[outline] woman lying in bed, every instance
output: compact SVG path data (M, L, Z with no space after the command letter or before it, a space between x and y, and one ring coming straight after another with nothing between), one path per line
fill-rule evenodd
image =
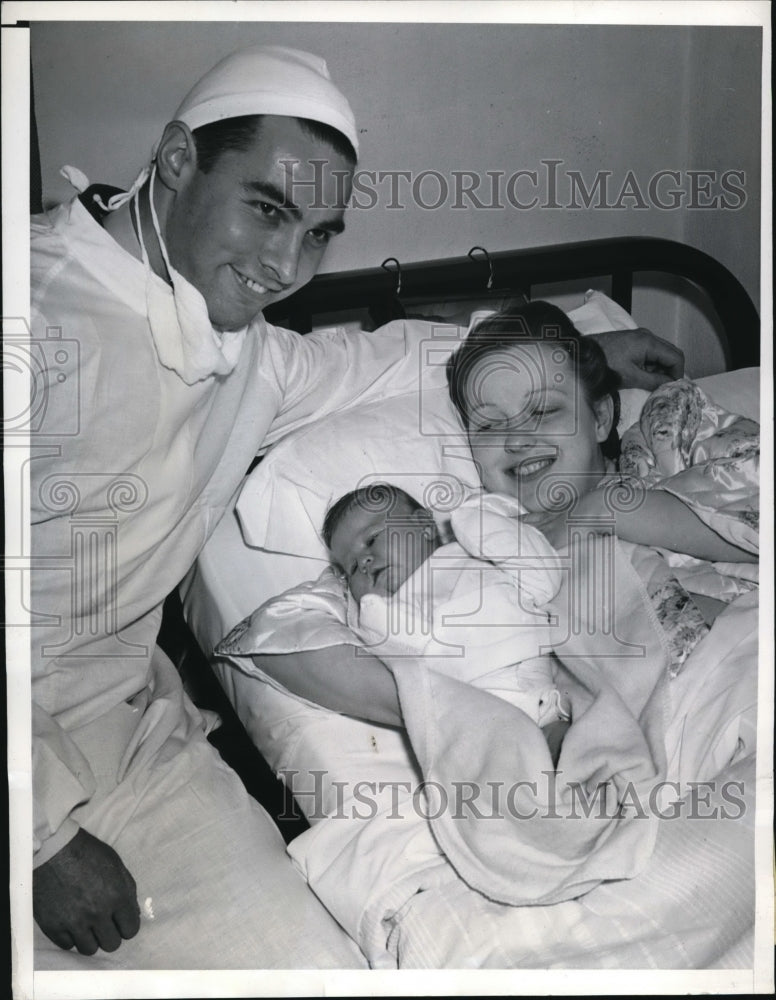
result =
M289 775L329 775L324 808L288 849L311 886L375 964L387 946L399 965L413 964L405 952L413 913L423 942L429 926L439 927L456 961L474 964L531 964L531 939L514 932L527 903L535 919L603 924L602 941L615 932L604 917L590 915L608 891L641 900L659 927L664 915L687 928L687 905L671 900L656 904L654 883L638 879L656 855L653 872L701 853L712 826L660 822L692 809L691 784L715 779L729 767L751 767L755 723L756 609L747 592L757 543L756 425L721 411L690 383L676 383L652 395L638 427L625 435L622 465L650 490L624 490L617 464L616 388L602 360L553 309L537 304L476 329L449 365L451 392L466 427L487 495L471 508L478 529L459 533L468 555L494 570L518 568L521 558L550 574L550 567L526 548L520 527L544 528L565 571L559 595L534 602L559 620L561 675L551 683L569 694L571 718L557 761L534 718L497 694L491 678L462 675L477 662L444 665L439 656L407 655L371 640L364 649L344 598L344 583L331 572L321 581L290 591L235 628L219 649L250 675L270 674L303 698L356 718L347 720L315 709L302 729L294 723L306 708L295 699L266 713L275 766ZM356 526L329 544L362 605L380 579L374 556L385 538ZM718 861L720 838L731 840L730 858L745 858L751 841L745 825L719 822L711 838ZM712 597L707 618L740 594L713 631L676 576ZM491 956L460 936L492 941L494 921L511 928ZM606 602L575 600L602 584L599 567L611 566ZM379 597L389 610L404 599L401 572ZM279 696L264 682L256 688L256 712ZM433 787L449 807L420 806L427 787ZM667 503L650 523L631 511ZM613 514L621 537L632 532L641 544L611 538ZM405 728L406 734L359 723L359 718ZM404 928L404 945L385 940L393 926ZM689 854L668 847L677 837L695 845ZM665 511L683 519L680 541Z
M483 485L488 492L510 496L522 506L524 521L539 528L558 551L566 548L574 524L600 525L602 531L610 531L614 515L618 539L663 550L675 573L656 572L654 559L642 572L649 580L650 597L671 643L675 671L707 630L707 625L726 602L752 585L746 565L757 561L759 427L753 422L721 411L690 381L673 382L656 390L643 409L639 424L625 435L621 454L616 428L618 411L617 380L594 341L580 336L562 310L540 301L481 322L447 364L451 397L463 421ZM284 655L256 655L257 665L297 694L337 711L389 725L402 725L395 684L383 661L353 644ZM624 475L642 485L628 504L618 504L610 486L620 486ZM678 576L701 595L702 615L677 580ZM479 557L503 559L514 553L494 552L492 539L489 551L472 552ZM709 561L724 572L709 572ZM221 651L234 652L226 642Z

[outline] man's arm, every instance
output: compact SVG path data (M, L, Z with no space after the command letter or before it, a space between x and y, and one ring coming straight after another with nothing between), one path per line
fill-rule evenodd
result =
M609 366L621 376L623 388L642 388L652 391L665 382L681 378L684 373L684 354L679 348L643 328L608 332L591 335L603 350Z
M55 944L67 950L75 946L83 955L92 955L100 948L110 952L119 947L122 938L132 938L140 927L135 883L116 851L78 826L69 814L75 806L89 799L95 790L95 783L88 763L74 743L49 714L33 703L32 707L34 795L34 826L33 915L40 928Z
M344 644L316 650L283 654L254 654L252 658L255 664L293 693L331 710L384 725L401 727L403 724L395 681L392 674L382 661L358 647Z
M352 405L379 401L397 392L405 392L419 384L421 345L430 334L431 324L396 320L372 332L360 330L335 331L325 330L303 335L275 328L265 347L277 370L282 373L282 405L262 443L262 452L292 431L322 417Z

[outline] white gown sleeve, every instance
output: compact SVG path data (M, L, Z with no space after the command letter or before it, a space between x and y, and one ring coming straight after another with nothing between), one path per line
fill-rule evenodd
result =
M52 857L72 839L79 830L79 825L69 816L73 809L90 798L95 792L95 782L90 766L73 741L49 715L33 702L32 711L32 763L35 789L33 831L34 867L38 867Z
M272 342L271 358L264 357L262 364L274 364L274 375L283 388L281 406L263 443L262 451L293 430L327 414L353 405L416 391L420 383L422 349L434 329L428 322L399 320L392 322L372 332L333 329L302 335L277 328L267 328Z

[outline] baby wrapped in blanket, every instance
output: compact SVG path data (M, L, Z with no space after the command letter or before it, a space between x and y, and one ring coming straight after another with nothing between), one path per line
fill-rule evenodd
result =
M523 510L516 501L506 496L478 495L461 502L445 529L454 539L445 542L432 514L405 491L382 482L346 494L329 509L322 531L334 565L313 586L301 586L265 604L223 642L218 651L225 653L245 649L248 629L251 652L289 652L297 641L292 623L308 603L310 612L330 595L332 608L341 600L340 613L344 634L332 626L316 640L306 635L304 644L330 645L355 639L389 666L401 661L425 659L433 669L509 701L544 729L555 761L569 719L568 702L557 687L557 663L550 651L553 637L551 617L545 606L560 590L561 570L557 556L540 531L518 520Z
M470 498L453 511L449 527L454 539L444 544L431 512L416 502L408 493L391 485L381 483L346 494L329 509L322 532L334 563L348 581L348 625L369 650L389 665L398 658L429 658L433 669L493 693L521 709L541 727L568 720L569 715L556 684L557 670L549 651L552 639L547 604L560 589L561 573L556 554L538 529L520 523L521 506L509 497L483 495Z

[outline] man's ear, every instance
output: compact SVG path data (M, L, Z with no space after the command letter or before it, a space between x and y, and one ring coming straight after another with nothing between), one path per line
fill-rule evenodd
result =
M157 173L160 180L167 188L177 192L197 169L196 142L190 129L184 122L174 121L166 125L156 155Z
M611 431L614 418L614 401L610 395L607 395L594 404L594 410L596 422L596 438L599 443L606 441Z

